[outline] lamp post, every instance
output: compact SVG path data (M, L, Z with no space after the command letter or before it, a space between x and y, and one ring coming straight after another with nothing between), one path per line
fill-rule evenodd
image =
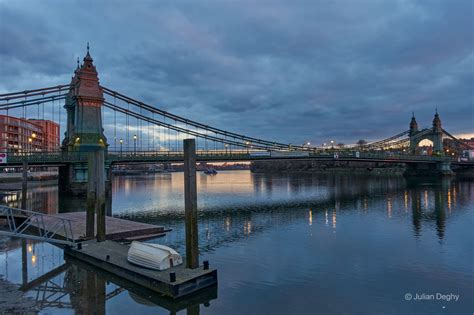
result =
M28 138L29 146L28 150L31 155L32 147L32 138Z
M249 153L249 143L250 142L246 141L247 153L248 155Z
M137 136L136 133L133 137L134 141L134 155L136 155L136 148Z
M120 143L120 157L122 157L122 150L123 140L121 137L119 141Z
M334 140L329 141L331 142L331 149L334 149Z
M228 144L223 145L225 146L225 153L227 156L228 150Z

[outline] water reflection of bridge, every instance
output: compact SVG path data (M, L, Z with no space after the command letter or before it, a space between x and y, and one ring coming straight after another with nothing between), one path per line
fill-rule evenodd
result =
M305 177L288 175L289 181L273 181L271 176L254 180L254 191L268 192L274 189L279 190L278 185L286 185L291 192L295 193L310 186L330 187L324 199L308 198L294 201L261 203L254 205L250 205L209 208L199 213L199 239L201 251L211 251L223 244L240 240L254 233L259 233L269 229L288 226L294 222L304 220L311 224L322 218L326 224L335 229L337 225L337 216L343 211L356 211L367 212L370 207L386 213L387 217L392 217L398 209L401 213L411 211L414 234L418 238L422 233L422 226L435 224L438 238L442 240L445 234L447 218L457 204L465 204L472 196L472 190L461 191L460 183L449 179L425 185L408 183L402 178L384 178L374 179L352 178L345 176L333 176L321 177L309 175ZM151 211L132 213L118 215L123 218L165 225L174 229L164 238L157 241L181 250L184 248L184 228L182 227L183 213L158 213Z
M424 185L409 182L405 185L405 180L391 178L366 181L360 178L346 178L338 176L319 178L311 176L295 177L288 175L288 181L275 180L271 177L255 179L254 188L261 191L278 190L280 186L286 186L294 192L302 190L311 185L329 187L327 196L320 200L307 199L291 202L240 207L229 207L225 209L208 209L200 213L200 236L201 250L212 251L220 246L262 233L269 229L276 229L297 222L305 221L309 224L321 223L332 229L337 229L337 215L347 211L357 211L361 212L376 211L388 217L411 214L414 234L419 237L426 232L423 226L434 227L440 240L446 236L446 222L450 216L454 215L457 207L466 207L474 196L474 188L472 183L466 182L446 181ZM150 303L164 307L172 313L187 308L191 314L199 308L199 304L206 303L215 297L215 290L196 304L174 304L144 292L116 278L74 261L60 262L52 269L36 279L28 281L26 261L33 259L26 241L22 251L24 278L21 289L34 298L38 308L72 308L78 313L100 313L105 311L105 304L128 290L131 298L138 303ZM181 214L154 216L154 213L140 213L140 220L155 221L175 228L175 232L165 242L179 248L184 242L184 232L179 228L182 224ZM21 242L8 242L3 250L12 252L21 246Z

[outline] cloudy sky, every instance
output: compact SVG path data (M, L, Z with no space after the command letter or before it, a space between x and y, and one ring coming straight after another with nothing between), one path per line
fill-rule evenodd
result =
M257 137L284 142L299 143L310 141L320 143L333 139L337 142L352 143L362 138L370 140L383 138L407 129L413 110L421 127L430 125L436 107L440 113L445 129L455 134L474 134L474 9L472 0L376 1L195 1L46 1L0 0L0 93L68 83L75 67L77 57L83 57L88 42L103 85L173 113L217 127Z

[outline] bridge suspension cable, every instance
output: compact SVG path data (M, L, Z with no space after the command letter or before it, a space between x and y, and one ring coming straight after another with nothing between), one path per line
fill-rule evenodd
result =
M384 145L389 143L389 142L399 138L408 134L409 133L409 129L405 131L391 137L381 140L367 144L362 146L364 148L383 147Z
M472 146L457 138L448 132L444 129L442 129L443 133L446 134L446 135L457 143L465 147L465 148L474 149Z
M67 89L68 91L71 87L72 86L68 84L66 85L59 85L57 86L38 89L21 91L22 92L15 92L3 94L0 94L0 101L8 101L14 99L22 98L26 96L30 97L31 96L43 95L57 92L61 92Z
M160 121L151 117L140 114L113 104L105 100L104 106L111 109L122 113L134 118L142 120L163 127L167 129L201 138L222 143L242 147L247 147L246 143L229 139L220 138L207 134L200 133L190 129L186 129L170 123ZM266 150L271 149L270 147L257 144L252 144L253 148L257 149Z
M57 100L65 99L67 96L67 94L58 94L60 95L55 95L46 97L31 99L19 101L8 103L0 103L0 110L6 110L23 107L21 108L23 108L34 105L38 105L44 103L48 103Z
M308 150L308 148L306 147L295 145L292 146L288 144L265 140L247 136L227 131L197 122L170 113L156 108L152 106L136 100L111 89L101 86L105 94L106 94L151 112L175 121L221 135L225 137L230 137L241 140L245 143L248 142L253 145L258 144L270 148L289 150L290 148L304 150Z

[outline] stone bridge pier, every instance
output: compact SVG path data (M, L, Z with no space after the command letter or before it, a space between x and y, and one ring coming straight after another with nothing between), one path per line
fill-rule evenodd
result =
M407 177L447 177L456 175L451 168L451 161L440 161L435 163L406 163L406 167L404 175Z

